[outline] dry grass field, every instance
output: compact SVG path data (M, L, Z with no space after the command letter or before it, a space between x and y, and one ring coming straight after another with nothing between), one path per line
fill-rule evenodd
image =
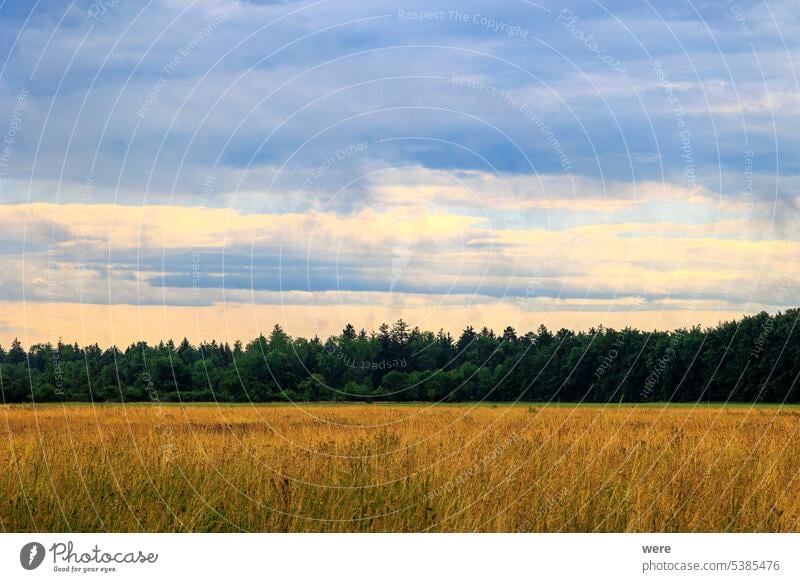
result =
M800 412L797 408L677 406L433 406L419 405L189 406L55 406L8 406L0 408L0 528L5 531L370 531L496 531L567 532L676 531L800 531Z

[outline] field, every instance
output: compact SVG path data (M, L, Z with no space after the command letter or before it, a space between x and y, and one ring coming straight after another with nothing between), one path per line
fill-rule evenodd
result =
M172 406L150 405L9 406L0 408L0 528L5 531L356 531L520 531L524 532L719 531L800 531L800 409L788 407L710 406L378 405Z

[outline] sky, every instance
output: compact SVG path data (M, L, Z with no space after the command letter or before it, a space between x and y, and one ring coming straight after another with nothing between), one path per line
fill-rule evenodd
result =
M760 311L777 312L797 305L800 90L797 75L800 9L796 2L506 1L415 2L172 0L0 1L0 343L63 341L123 345L142 339L247 340L280 324L290 335L327 337L350 323L367 331L402 317L419 328L457 332L467 326L586 329L598 325L655 329L714 324Z

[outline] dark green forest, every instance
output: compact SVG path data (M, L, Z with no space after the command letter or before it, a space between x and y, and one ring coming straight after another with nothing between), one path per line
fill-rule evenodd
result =
M0 384L3 402L114 401L208 401L233 402L334 401L482 401L641 402L667 401L800 402L797 380L800 369L800 332L795 328L800 310L793 309L774 315L763 313L712 327L646 332L628 328L619 331L602 327L584 332L552 331L541 325L536 331L519 332L509 326L501 332L467 327L459 337L412 328L402 320L369 333L347 324L340 335L326 339L291 338L278 326L247 344L207 342L195 346L186 340L149 345L141 341L126 348L72 345L65 343L32 345L28 351L16 339L8 349L0 348Z

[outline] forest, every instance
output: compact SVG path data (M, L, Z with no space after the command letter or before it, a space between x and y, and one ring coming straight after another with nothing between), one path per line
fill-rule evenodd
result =
M401 320L369 332L347 325L339 335L327 339L291 337L279 326L248 343L188 342L135 343L124 349L63 343L33 344L27 351L18 340L0 351L0 389L4 403L79 401L106 402L151 401L155 402L420 401L445 402L483 401L578 402L800 402L796 384L800 367L800 335L796 328L800 309L770 315L764 312L707 328L695 327L670 331L617 330L600 327L578 332L561 329L555 332L541 325L536 331L520 332L509 326L501 332L467 327L457 338L446 332L421 331Z

